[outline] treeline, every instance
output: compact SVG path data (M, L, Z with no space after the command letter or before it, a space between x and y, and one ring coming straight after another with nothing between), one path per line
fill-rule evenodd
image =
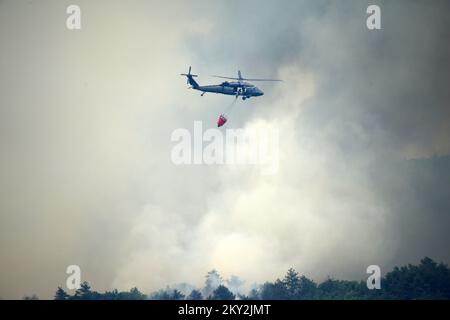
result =
M208 273L204 289L192 289L189 294L183 294L180 290L167 288L153 293L147 296L135 288L125 292L120 292L116 290L100 293L92 290L88 283L84 282L74 295L69 295L60 286L53 297L57 300L142 300L146 299L163 300L201 300L205 299L220 300L232 300L236 299L245 300L280 300L363 299L450 299L450 270L447 265L436 262L429 258L423 258L419 265L407 265L400 268L396 267L382 278L380 290L369 290L365 281L351 281L339 280L330 278L318 284L312 280L299 274L293 269L289 269L284 278L271 282L267 282L251 291L246 295L238 293L235 288L243 282L234 277L231 281L223 281L215 270Z

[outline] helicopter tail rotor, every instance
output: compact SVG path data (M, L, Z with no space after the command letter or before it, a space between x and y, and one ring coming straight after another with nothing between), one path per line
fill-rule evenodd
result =
M179 74L182 76L186 76L187 78L187 84L192 86L193 88L197 88L199 86L197 82L192 78L197 77L199 76L191 73L191 65L187 74L185 73Z

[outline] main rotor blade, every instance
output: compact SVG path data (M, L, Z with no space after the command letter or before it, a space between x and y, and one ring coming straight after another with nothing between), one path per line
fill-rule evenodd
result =
M283 80L275 79L260 79L244 78L226 77L223 76L211 75L213 77L221 78L225 79L229 79L243 81L262 81L283 82Z
M228 77L213 75L210 76L224 79L241 80L243 79L241 79L232 77Z
M253 81L270 81L283 82L283 80L275 79L251 79L245 78L242 80Z

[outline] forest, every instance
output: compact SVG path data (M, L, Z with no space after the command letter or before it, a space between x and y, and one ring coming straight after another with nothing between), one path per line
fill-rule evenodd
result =
M66 292L62 287L58 287L54 296L54 300L206 300L370 300L375 299L392 300L431 299L450 299L450 270L448 266L442 263L438 263L430 258L424 257L417 266L409 264L401 267L396 267L381 278L381 289L368 290L366 281L351 281L328 278L319 284L300 274L292 268L287 271L283 278L256 286L246 294L242 293L238 289L243 282L237 277L224 281L216 270L212 270L207 274L204 288L193 288L186 284L173 288L168 287L149 294L143 294L137 287L127 291L114 290L101 293L93 290L88 282L83 282L78 290L71 295ZM38 299L37 295L23 298L26 299Z

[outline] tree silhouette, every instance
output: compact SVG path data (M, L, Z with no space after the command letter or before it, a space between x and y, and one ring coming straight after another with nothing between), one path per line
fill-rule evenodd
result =
M282 282L285 287L286 291L287 291L288 299L296 299L299 294L298 292L299 290L300 280L297 272L292 268L290 268L285 276L285 277Z
M450 299L450 270L445 264L438 264L426 256L418 266L410 265L404 266L400 268L395 267L393 271L389 272L382 281L382 286L385 290L385 298L392 299Z
M174 291L173 289L172 295L172 299L170 300L183 300L185 296L184 294L183 294L179 291L175 289Z
M207 299L214 300L233 300L235 299L235 295L226 287L223 285L219 285L213 292L211 296Z
M223 281L220 275L217 271L213 269L212 271L208 272L207 276L206 274L205 286L203 290L203 295L205 296L209 296L218 286L222 284Z
M289 293L284 282L278 279L273 283L267 282L262 286L260 295L261 299L266 300L286 300L290 298Z
M295 299L308 300L314 299L316 295L317 288L317 284L313 281L309 279L304 276L301 276L298 283L298 288L296 291Z
M100 294L96 293L99 295L98 299L105 300L142 300L146 299L146 295L142 293L136 288L132 288L130 291L126 292L118 292L117 288L112 291L107 291L103 294Z
M91 300L96 299L97 294L91 291L91 288L87 281L81 283L80 288L76 290L76 292L74 298L74 299L79 300Z
M60 287L59 286L54 296L54 299L57 300L67 300L69 297L69 295Z
M247 298L250 300L255 300L259 299L259 293L257 289L252 289L248 295Z
M191 291L191 292L186 299L189 300L203 300L203 296L201 292L198 290L195 289Z
M352 299L352 293L355 292L354 288L356 284L354 282L337 280L330 278L327 279L318 286L318 295L323 299L331 300L340 299Z
M146 299L146 295L142 293L135 287L131 289L127 296L127 300L144 300Z
M150 299L155 300L183 300L185 296L179 291L176 289L172 290L168 288L165 290L161 290L150 295Z
M381 280L381 290L369 290L365 281L345 281L328 278L318 285L313 281L304 276L300 276L293 268L289 269L282 280L278 279L274 282L267 282L253 290L248 295L237 293L240 300L254 300L258 299L271 300L306 299L450 299L450 270L447 265L436 262L426 256L418 265L411 265L396 267ZM133 288L129 291L121 292L115 289L104 293L93 292L87 282L83 282L80 287L73 296L68 295L61 287L57 288L54 298L58 300L137 300L147 298L137 288ZM236 298L235 294L222 284L223 282L218 272L213 270L206 276L205 289L212 291L207 297L213 300L232 300ZM166 300L180 300L186 297L179 290L168 287L164 290L160 290L151 294L149 299ZM198 290L192 290L186 299L191 300L201 300L206 296ZM24 299L39 299L36 295L24 296ZM236 278L230 282L240 286L239 280Z

